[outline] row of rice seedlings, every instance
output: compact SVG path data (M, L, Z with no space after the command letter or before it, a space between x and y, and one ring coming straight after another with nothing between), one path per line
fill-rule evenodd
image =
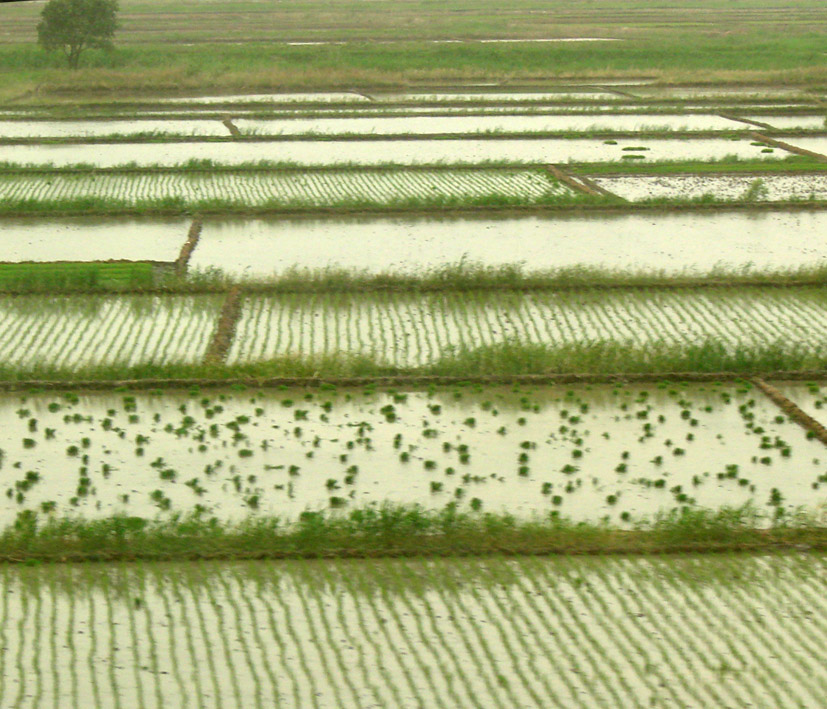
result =
M465 171L402 171L397 172L359 171L268 174L194 174L165 172L157 173L85 175L59 174L0 177L0 197L8 201L29 200L44 202L93 198L127 204L177 198L191 202L216 201L252 206L281 204L295 206L325 206L349 201L368 202L392 202L409 199L425 199L438 196L460 199L504 195L532 201L553 195L564 196L573 194L569 188L548 178L544 172L527 170Z
M132 365L150 363L162 364L174 362L201 361L216 323L221 304L221 296L152 296L132 295L103 297L74 296L64 297L7 297L0 300L0 360L4 365L24 368L41 366L70 369L85 365L106 364Z
M425 365L446 354L507 342L536 345L574 344L600 342L627 342L640 347L653 343L694 344L712 337L730 347L780 341L814 348L822 340L818 334L827 327L824 311L824 291L816 287L791 290L738 290L726 289L610 292L594 291L495 293L482 291L429 293L322 293L249 296L244 301L235 339L228 358L229 363L248 362L288 355L311 357L343 352L373 356L400 367Z
M437 509L461 506L477 511L495 505L525 514L547 510L580 516L605 512L606 518L628 522L659 510L753 502L780 519L799 504L811 504L813 492L827 480L819 454L820 446L749 388L669 389L664 385L651 394L646 388L622 387L525 393L498 390L432 390L425 394L350 394L305 392L302 399L261 394L235 401L225 394L164 399L108 396L81 402L77 396L24 398L14 413L12 400L5 402L9 424L3 433L0 469L6 485L0 510L8 519L22 511L64 514L73 508L95 515L121 511L149 517L156 511L214 513L226 518L257 511L298 516L305 509L344 508L396 499ZM76 464L77 478L53 476L54 469L66 471ZM789 479L778 475L793 465L799 474Z
M674 703L680 705L818 705L826 686L822 593L827 567L821 554L789 556L471 559L205 564L5 568L0 633L7 645L0 696L5 706L51 705L70 697L74 704L83 696L114 706L224 706L315 706L327 703L357 707L400 705L491 707L586 704L590 706Z

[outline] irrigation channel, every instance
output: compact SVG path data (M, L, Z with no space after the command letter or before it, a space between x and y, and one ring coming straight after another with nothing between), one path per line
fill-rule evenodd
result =
M827 564L822 554L799 553L786 556L583 557L318 561L7 567L0 569L0 704L5 707L61 706L184 707L333 707L740 706L820 706L827 685L823 588L827 578Z

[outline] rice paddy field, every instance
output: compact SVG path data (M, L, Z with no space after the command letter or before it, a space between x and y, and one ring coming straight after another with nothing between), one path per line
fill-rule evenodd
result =
M3 569L0 629L3 644L1 701L7 706L158 706L165 702L185 706L317 707L430 706L759 706L788 705L817 708L824 694L823 593L826 569L823 554L801 552L784 556L536 558L365 560L61 566Z
M827 111L823 2L744 0L736 6L601 0L586 5L394 2L168 4L165 0L123 0L114 51L89 50L75 72L34 45L41 3L0 4L0 707L748 707L823 707L827 689L823 611L827 501Z
M798 508L817 509L827 504L827 463L822 446L753 387L716 382L700 385L594 385L583 388L435 387L427 391L319 392L292 389L238 393L222 390L199 395L107 394L12 396L3 402L4 430L0 439L8 481L0 501L0 521L6 526L22 511L104 517L120 514L150 517L158 510L186 515L206 511L224 520L239 520L251 511L297 519L302 512L393 505L478 510L529 517L560 513L578 521L626 523L682 506L714 508L749 504L774 514L792 515ZM824 402L819 387L786 386L789 399Z

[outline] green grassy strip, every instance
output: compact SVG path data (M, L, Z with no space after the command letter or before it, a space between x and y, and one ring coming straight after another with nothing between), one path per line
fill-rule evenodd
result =
M141 380L187 382L243 381L253 385L275 379L303 379L318 380L347 378L426 377L484 378L495 376L546 375L603 375L648 374L679 377L681 373L726 373L747 377L782 372L827 370L827 349L822 347L804 348L782 342L729 348L713 339L694 345L649 344L645 348L624 343L602 341L597 343L550 346L508 342L466 350L443 356L431 364L420 367L402 367L385 364L367 355L343 353L309 357L285 356L255 363L226 365L216 363L188 364L97 365L73 368L0 366L0 382L120 382Z
M351 162L326 165L305 165L292 161L276 161L266 160L229 164L209 159L193 159L172 165L126 163L118 166L103 167L88 163L76 163L56 166L52 163L28 163L0 162L0 173L25 174L62 174L88 173L101 174L113 173L142 174L180 172L260 172L283 171L306 173L356 171L364 172L458 170L476 171L543 168L548 162L489 160L474 162L443 162L410 164L389 162L370 165ZM566 163L566 169L593 172L622 170L633 173L646 170L671 172L738 171L822 171L827 169L825 163L797 155L790 155L779 158L741 158L729 155L704 161L660 160L637 164L622 160L604 162Z
M0 205L0 216L50 215L54 216L99 214L120 215L162 214L175 215L236 213L241 214L293 213L310 211L323 212L393 211L406 212L461 209L562 208L583 206L600 207L622 204L617 198L594 196L571 192L551 193L535 197L493 192L489 194L474 196L435 194L421 197L404 197L386 200L347 198L334 199L322 204L314 203L313 199L273 199L252 206L242 200L202 199L189 200L178 195L149 200L129 200L94 197L79 197L57 200L24 199L3 201Z
M824 199L792 198L782 201L752 201L719 198L711 194L691 198L661 197L629 202L613 196L578 193L559 193L527 198L517 195L493 193L481 196L430 195L425 197L409 197L383 201L348 199L335 200L323 205L300 201L295 202L274 200L256 206L225 200L187 200L180 197L166 197L161 199L129 201L87 197L51 201L21 200L0 203L0 217L52 216L191 216L197 213L203 216L226 215L261 216L285 214L290 215L332 216L363 213L388 214L458 214L462 213L548 211L618 212L688 210L749 210L776 211L780 209L821 209L827 205Z
M155 279L153 264L144 262L122 263L46 262L42 263L0 263L0 291L27 292L79 292L118 290L138 290L153 287Z
M335 172L350 171L383 172L399 170L420 171L447 170L477 170L541 168L547 163L493 160L485 160L477 162L445 162L409 164L388 162L372 165L350 162L325 165L305 165L292 161L279 161L263 160L229 164L210 159L192 158L186 161L170 165L149 164L139 165L133 161L117 166L103 167L88 163L75 163L64 165L56 165L50 162L38 163L26 163L0 162L0 173L27 174L91 173L98 174L116 173L135 174L182 172L269 172L276 171L301 172Z
M551 515L525 520L506 514L460 512L450 505L440 511L429 511L417 506L385 506L340 513L304 512L297 521L257 515L237 522L225 522L199 513L152 519L126 516L114 516L95 520L72 517L54 518L27 511L19 514L15 522L0 533L0 561L23 562L160 559L366 557L439 555L664 553L693 551L770 550L804 544L817 548L827 548L827 529L803 513L770 520L749 505L738 508L674 510L651 519L638 521L633 529L621 530L604 523L578 523Z
M36 265L38 276L4 281L0 277L0 294L60 294L83 293L96 294L153 293L161 295L191 295L228 292L236 287L249 294L326 293L342 292L365 293L380 291L414 292L491 290L520 292L541 291L624 289L649 289L794 287L827 285L827 265L819 265L794 268L756 270L750 268L716 267L703 274L672 273L654 270L624 270L585 266L529 270L522 263L491 266L469 262L461 262L412 273L364 271L342 268L309 269L294 267L272 277L260 278L236 278L214 267L203 271L192 269L180 275L171 269L155 271L153 280L149 278L153 266L145 263L102 264L113 275L65 280L50 277L50 264ZM0 266L14 272L18 265L25 274L30 264L6 264ZM76 264L82 272L84 267L94 268L98 264Z
M787 286L827 284L827 264L789 268L756 270L750 267L738 268L725 266L715 267L703 274L672 273L654 270L628 270L583 266L529 270L523 263L490 265L464 261L411 273L374 272L332 267L320 269L292 268L270 278L235 279L214 268L204 272L192 271L185 280L167 282L169 287L214 289L223 290L237 285L247 292L285 293L388 290L409 291L449 290L454 291L496 289L519 291L603 288L670 288L728 286Z
M717 161L661 161L641 163L621 162L616 161L601 163L571 163L565 166L570 173L589 175L649 175L672 174L718 174L741 173L779 174L796 173L815 173L827 171L827 163L799 156L790 156L780 159L748 159L736 160L728 159Z

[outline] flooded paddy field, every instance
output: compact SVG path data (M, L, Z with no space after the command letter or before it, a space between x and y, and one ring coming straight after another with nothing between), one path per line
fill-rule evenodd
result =
M74 120L56 121L0 121L0 138L72 138L97 137L113 135L151 134L164 135L197 136L205 135L216 136L229 136L229 131L219 120L168 120L146 119L144 120L90 120L78 121Z
M494 707L541 706L719 706L819 706L827 680L823 588L827 578L827 561L819 552L761 556L576 557L218 562L9 566L0 569L0 641L7 651L0 655L0 703L9 707L64 706L156 706L325 708L390 706L479 707L481 696Z
M186 238L190 220L175 218L169 219L101 218L85 217L65 218L57 219L0 219L0 262L95 261L115 260L173 262L177 258Z
M492 161L531 162L601 162L617 160L651 161L674 160L709 160L727 158L763 158L770 154L781 159L789 155L785 150L765 148L749 138L730 139L724 138L685 139L665 138L622 138L608 144L600 139L472 138L427 140L417 138L400 140L297 140L203 143L199 142L137 143L58 145L10 145L2 148L5 162L21 164L50 164L61 166L83 163L104 167L132 164L142 166L157 165L174 166L194 159L236 164L263 160L292 162L304 165L337 165L345 163L376 165L390 162L399 164L462 163ZM806 141L822 140L827 148L827 138L796 138L795 143L803 148Z
M619 196L631 201L658 199L698 200L707 195L719 200L778 201L811 200L827 200L827 173L807 174L727 175L666 175L658 176L598 177L592 178L599 186Z
M800 129L807 130L820 131L827 130L827 115L824 113L817 115L749 115L743 117L751 120L765 123L776 129L783 130Z
M529 102L555 100L612 100L624 98L621 94L596 87L562 86L557 90L541 91L493 90L489 88L469 88L465 90L425 92L397 92L367 91L315 93L286 93L219 95L196 97L155 99L158 103L175 104L219 104L244 103L291 104L295 103L310 104L353 103L388 103L487 102Z
M827 386L822 382L810 382L806 386L794 385L783 382L773 384L782 394L789 398L808 415L817 420L827 420Z
M280 103L333 103L370 102L370 97L356 92L295 92L291 93L239 94L211 96L175 97L154 99L159 103L179 103L183 104L194 103L204 104L223 103L253 103L257 102Z
M726 287L709 289L540 291L530 292L465 291L428 293L388 292L291 293L275 295L251 295L244 299L235 337L228 358L229 363L252 362L280 357L316 359L345 355L365 355L389 366L414 367L433 364L446 356L509 343L552 347L557 346L614 343L631 347L700 345L711 339L731 351L780 344L816 352L827 337L827 295L822 288L768 289L731 289Z
M689 347L712 342L730 352L782 346L816 354L822 347L827 330L824 290L818 287L734 289L725 288L645 289L506 292L483 290L425 292L393 291L294 293L244 296L228 353L229 365L265 362L278 358L322 365L326 358L368 358L381 366L403 370L436 365L455 356L510 345L551 348L568 346ZM85 368L201 362L216 331L223 296L51 296L23 295L0 298L0 366L21 376L34 371L54 372L64 376Z
M568 115L517 116L400 117L305 119L271 121L255 119L236 119L235 124L243 133L268 135L316 132L331 135L343 133L391 134L424 134L494 132L610 131L677 131L738 130L743 124L720 116L708 115L629 114L587 117L574 114Z
M407 102L414 103L432 103L455 102L482 103L535 102L562 101L581 101L585 100L596 101L628 100L628 96L616 91L608 91L597 88L590 89L573 87L569 89L556 91L481 91L418 93L395 93L377 94L375 98L378 102L397 103Z
M207 512L227 521L263 513L295 520L302 511L398 503L440 509L448 505L526 517L556 511L578 521L608 519L617 524L686 505L713 508L750 502L764 512L784 515L801 506L811 509L827 500L826 450L755 388L731 384L665 384L570 387L432 387L429 391L275 390L235 392L6 395L0 402L4 426L0 434L3 457L0 521L9 524L22 509L93 517L118 513L146 517L169 512Z
M198 362L203 358L216 325L222 301L220 296L158 296L140 295L101 296L58 296L7 296L0 298L0 366L24 371L36 368L71 370L80 366L159 364L178 362Z
M92 198L130 205L176 199L192 204L204 202L233 205L237 208L248 206L315 207L373 205L382 206L404 205L406 200L428 202L497 199L523 200L527 204L547 202L550 197L582 198L582 194L559 182L544 169L489 169L392 170L256 171L231 172L206 170L157 173L84 173L0 174L0 197L9 200L35 200L43 202Z
M558 117L594 116L599 121L616 116L665 116L664 120L673 124L677 117L686 115L707 116L743 116L771 124L769 117L791 118L800 115L805 119L802 123L807 127L823 114L814 104L805 102L785 104L766 102L658 102L646 103L631 99L604 103L590 101L574 102L509 102L489 104L481 103L379 104L375 103L350 105L314 106L268 104L178 105L145 103L122 106L111 104L84 108L82 115L62 108L17 109L0 113L5 121L93 121L106 120L205 121L210 119L220 121L227 117L267 120L355 118L380 118L410 116L543 116ZM799 127L791 122L789 128Z
M293 267L315 269L334 267L375 272L415 273L464 261L489 265L524 263L529 270L588 266L637 272L704 273L721 266L779 269L814 266L827 260L827 247L821 237L827 229L827 213L820 211L765 211L754 213L740 212L632 214L604 214L446 219L430 217L386 217L319 219L206 219L199 243L189 264L196 269L218 268L230 275L260 278L283 272Z
M798 148L811 151L827 157L827 135L823 136L804 136L787 139L786 141Z

